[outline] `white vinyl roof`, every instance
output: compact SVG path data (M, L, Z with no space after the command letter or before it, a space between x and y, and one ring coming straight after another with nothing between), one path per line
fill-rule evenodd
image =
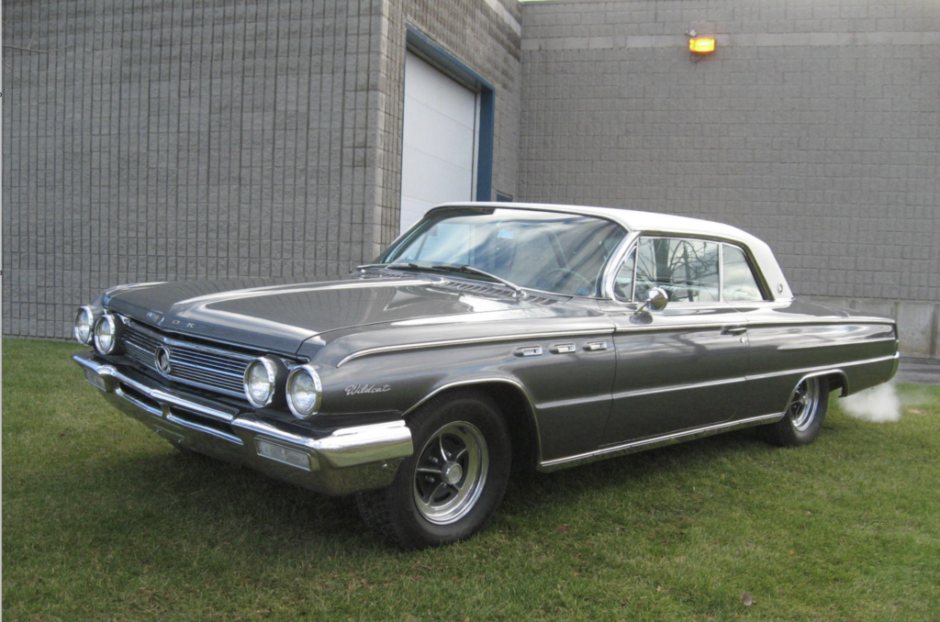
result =
M791 300L794 296L770 247L760 239L734 226L696 218L650 212L604 207L553 204L484 202L468 203L449 203L437 207L473 207L536 210L569 213L600 217L616 222L629 231L641 233L662 233L708 237L731 241L747 248L758 264L775 300Z

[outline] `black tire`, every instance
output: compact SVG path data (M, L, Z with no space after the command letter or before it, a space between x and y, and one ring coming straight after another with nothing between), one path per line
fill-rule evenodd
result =
M495 402L487 396L469 391L459 391L434 398L416 412L409 422L415 450L414 454L403 461L392 484L387 488L358 494L357 504L364 521L380 538L409 550L445 545L471 537L486 525L497 509L505 492L511 467L511 444L508 429Z
M813 377L805 379L798 384L791 396L784 418L777 422L761 429L767 442L780 446L797 446L806 445L816 440L822 428L829 401L829 383L826 377Z

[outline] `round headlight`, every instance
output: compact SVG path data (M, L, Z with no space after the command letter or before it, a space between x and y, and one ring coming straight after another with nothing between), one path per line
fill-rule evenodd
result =
M282 372L284 368L282 364L270 357L265 356L254 360L247 368L244 375L244 390L247 400L256 408L261 408L269 405L275 397L278 379L283 377Z
M86 345L90 344L93 338L95 317L90 308L84 306L79 308L75 318L73 332L77 341Z
M98 321L95 326L94 333L94 342L96 350L101 354L114 354L118 353L118 336L121 324L113 314L105 313Z
M319 375L311 365L303 365L292 370L287 380L287 398L289 407L294 416L300 419L308 419L318 412L322 397L322 385Z

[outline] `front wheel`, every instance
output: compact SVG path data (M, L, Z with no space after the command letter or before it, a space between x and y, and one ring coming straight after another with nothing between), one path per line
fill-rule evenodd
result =
M821 430L828 406L829 392L828 380L823 377L811 377L801 381L794 390L787 408L784 418L776 423L764 428L766 440L778 446L797 446L809 444L817 438Z
M511 443L506 425L495 403L486 396L466 391L437 397L421 408L409 423L416 451L412 456L403 461L392 484L387 488L358 495L357 503L364 520L379 536L406 549L418 549L446 544L468 538L482 529L494 514L505 492L511 465Z

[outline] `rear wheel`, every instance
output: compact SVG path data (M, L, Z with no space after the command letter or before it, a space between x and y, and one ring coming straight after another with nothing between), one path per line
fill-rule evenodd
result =
M446 544L470 537L482 529L494 514L505 492L511 465L511 445L508 430L495 403L486 396L467 391L437 397L421 408L409 423L416 452L402 463L392 484L387 488L358 495L357 502L365 522L382 538L407 549L417 549Z
M763 429L767 441L780 446L797 446L809 444L817 438L821 430L828 406L829 392L828 380L822 376L803 379L794 390L783 419Z

